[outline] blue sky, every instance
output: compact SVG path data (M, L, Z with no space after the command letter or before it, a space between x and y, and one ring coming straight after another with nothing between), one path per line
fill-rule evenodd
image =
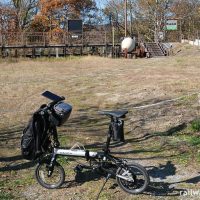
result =
M105 3L106 5L107 0L95 0L97 4L98 7L104 7Z
M10 0L0 0L0 3L5 3L9 1Z

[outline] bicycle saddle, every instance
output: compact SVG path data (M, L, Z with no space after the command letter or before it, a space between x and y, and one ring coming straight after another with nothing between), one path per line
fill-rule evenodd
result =
M99 111L97 112L101 115L106 115L111 117L120 118L125 118L125 115L129 112L126 110L117 110L115 111Z

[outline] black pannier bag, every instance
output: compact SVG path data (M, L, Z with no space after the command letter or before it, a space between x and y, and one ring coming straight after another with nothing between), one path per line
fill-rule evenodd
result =
M113 137L113 141L117 141L124 142L124 121L122 120L117 119L119 120L112 122Z
M50 140L48 134L49 128L49 124L45 116L41 115L40 112L35 112L29 122L27 126L23 131L23 134L21 140L21 152L24 159L31 160L36 160L42 153L46 152L48 148L51 141Z

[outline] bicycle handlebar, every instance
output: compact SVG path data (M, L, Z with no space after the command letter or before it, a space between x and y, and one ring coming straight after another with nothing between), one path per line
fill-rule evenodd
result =
M46 91L41 94L41 95L53 101L49 103L43 108L41 109L45 112L49 110L51 110L51 107L52 109L54 105L59 102L65 100L65 97L63 96L59 96L49 91Z

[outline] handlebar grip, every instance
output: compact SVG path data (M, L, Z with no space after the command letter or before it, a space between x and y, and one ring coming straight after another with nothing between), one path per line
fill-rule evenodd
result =
M60 97L62 98L60 99L65 100L65 97L63 96Z

